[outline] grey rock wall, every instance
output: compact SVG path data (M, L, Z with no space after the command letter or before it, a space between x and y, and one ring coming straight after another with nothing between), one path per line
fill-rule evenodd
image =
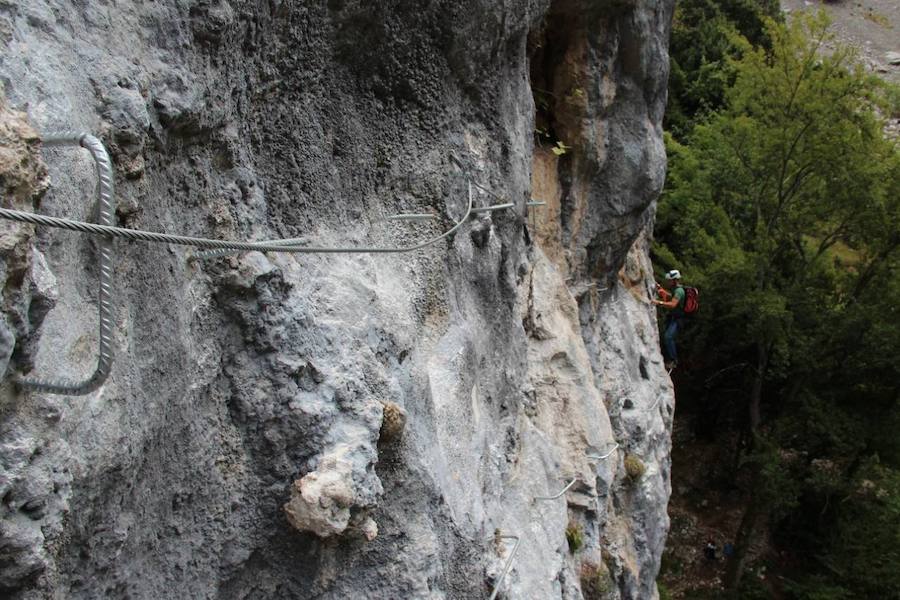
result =
M250 254L195 262L192 249L116 241L116 360L110 377L96 393L75 397L26 392L13 386L12 375L79 378L94 369L97 338L95 240L79 234L0 223L4 283L0 347L6 365L0 399L0 591L15 598L481 598L490 595L513 548L512 535L521 540L501 592L511 598L653 598L665 533L673 391L660 361L654 315L645 298L651 275L646 241L665 167L660 128L664 99L671 2L598 3L577 1L307 2L197 0L86 2L0 0L0 71L7 98L0 114L0 169L6 205L90 220L96 211L94 167L87 153L76 148L40 149L34 131L85 130L102 137L115 163L120 226L227 239L303 238L310 245L407 245L438 234L465 213L466 184L450 153L515 209L474 216L450 239L411 254ZM534 141L537 84L554 94L553 128L572 149L561 157ZM399 212L433 212L440 218L416 225L383 220ZM641 477L629 476L623 466L627 454L646 466ZM528 214L523 203L534 194L549 204ZM567 544L566 528L584 538L576 553ZM476 189L476 206L499 201Z

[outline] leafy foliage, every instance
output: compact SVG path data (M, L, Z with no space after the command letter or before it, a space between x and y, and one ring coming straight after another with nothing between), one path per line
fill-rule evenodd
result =
M636 456L632 454L625 454L624 462L625 471L630 481L637 481L643 476L646 470L646 467L642 461Z
M730 59L739 56L742 48L746 45L742 38L755 45L768 45L764 21L765 17L776 18L780 15L778 1L766 0L682 0L676 6L670 43L671 60L669 102L666 118L667 128L678 136L689 132L692 126L710 112L723 107L726 90L733 84L734 74L729 63Z
M565 533L566 538L570 552L574 554L584 546L584 532L580 525L574 522L570 522L566 528Z
M601 600L609 593L613 586L609 571L605 564L601 563L597 564L585 563L581 565L580 574L580 579L582 595L585 600Z
M669 177L658 211L654 256L660 269L680 268L690 284L703 289L704 311L687 340L680 341L690 369L679 383L679 394L713 416L705 421L715 430L741 435L746 442L733 478L746 489L750 503L743 527L769 526L778 544L796 556L787 591L796 598L900 597L900 435L900 308L900 156L896 143L884 138L881 116L893 111L898 91L863 72L853 51L836 43L825 16L796 16L786 25L766 17L771 8L747 2L689 0L680 5L673 34L673 101L668 118Z

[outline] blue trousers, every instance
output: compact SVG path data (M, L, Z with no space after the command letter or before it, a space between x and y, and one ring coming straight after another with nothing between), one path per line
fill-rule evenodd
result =
M665 326L663 338L663 352L666 359L672 362L677 362L676 336L681 326L682 319L677 317L668 317L665 322Z

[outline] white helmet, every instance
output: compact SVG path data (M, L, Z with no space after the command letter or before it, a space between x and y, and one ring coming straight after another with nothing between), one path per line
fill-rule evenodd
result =
M674 269L666 273L665 278L668 280L680 280L682 277L680 271L676 269Z

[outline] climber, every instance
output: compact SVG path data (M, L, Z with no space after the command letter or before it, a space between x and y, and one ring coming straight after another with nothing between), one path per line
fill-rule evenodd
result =
M671 293L658 283L655 289L662 300L652 300L654 305L666 307L672 311L665 318L663 341L663 352L665 360L665 369L670 372L677 366L677 352L675 340L678 331L682 328L685 314L684 307L686 294L685 289L681 282L681 273L677 270L671 270L665 274L666 285L672 289Z
M717 547L715 543L712 539L709 539L703 551L704 555L708 561L712 562L716 561L716 557Z
M723 555L726 559L730 559L734 554L734 545L730 542L725 542L723 549Z

